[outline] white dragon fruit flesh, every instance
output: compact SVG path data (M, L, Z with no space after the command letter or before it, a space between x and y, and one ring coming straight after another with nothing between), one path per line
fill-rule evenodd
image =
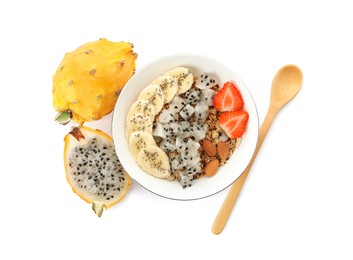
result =
M163 139L166 138L166 133L163 126L160 122L158 122L154 124L153 135L153 136L163 138Z
M201 96L200 101L206 101L208 106L213 106L214 104L213 105L213 100L215 95L215 91L211 89L203 89L202 92Z
M161 112L158 118L158 121L163 124L167 123L178 122L178 116L175 112L174 110L170 109L166 109Z
M194 176L200 173L201 173L202 170L201 167L200 163L196 163L196 164L188 166L186 170L188 175L190 175Z
M189 104L187 104L179 113L180 116L185 120L186 120L194 114L195 108Z
M183 98L179 96L175 96L171 103L170 104L169 109L171 109L176 113L180 112L180 111L186 104L185 99L183 99Z
M192 131L191 132L191 136L192 136L197 140L199 141L205 138L207 129L207 125L198 122L194 122L191 127Z
M209 107L206 101L202 101L204 102L199 102L195 107L194 111L195 115L195 119L196 121L201 123L205 122L209 114Z
M175 136L177 136L180 132L181 134L181 127L179 123L176 123L172 122L174 123L168 123L163 125L163 128L166 134L166 137Z
M192 186L193 177L192 175L188 175L186 171L179 171L177 172L178 178L178 179L183 188L189 187Z
M185 160L184 162L181 158L181 156L182 155L178 154L174 156L170 159L171 168L173 172L178 170L182 170L186 165Z
M172 152L176 150L175 141L176 140L172 137L168 137L168 138L163 139L160 143L159 145L162 150L166 152Z
M180 135L182 138L186 138L190 137L191 134L189 133L191 133L190 124L188 121L182 121L181 123L180 121L181 131Z
M180 153L185 150L186 146L186 144L183 139L183 138L179 136L177 137L176 138L175 146L178 153Z
M217 85L217 84L216 80L207 74L202 74L201 77L196 80L196 87L200 89L208 89L213 87Z
M186 103L192 105L196 105L199 101L201 97L202 91L201 93L200 89L194 88L192 88L185 92L185 99Z

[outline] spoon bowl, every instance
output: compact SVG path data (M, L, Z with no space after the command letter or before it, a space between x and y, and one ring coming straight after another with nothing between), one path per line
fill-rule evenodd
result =
M282 107L292 99L294 98L299 91L302 85L303 77L301 70L297 66L293 65L286 65L279 70L276 74L274 78L272 83L271 98L271 106L276 106L278 109Z
M212 232L219 235L222 231L229 217L235 203L256 157L268 132L271 125L276 115L281 108L296 96L302 86L303 76L301 71L296 65L286 65L277 72L272 82L271 97L270 104L265 118L260 129L258 142L253 156L250 162L240 177L233 184L216 217L212 227Z

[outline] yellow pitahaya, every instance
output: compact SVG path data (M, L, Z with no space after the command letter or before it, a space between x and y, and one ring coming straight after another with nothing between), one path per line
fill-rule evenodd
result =
M126 42L112 42L105 39L101 39L97 41L87 43L73 51L66 53L53 78L53 90L52 88L53 104L55 110L59 112L55 120L62 124L66 124L72 119L76 122L81 125L85 122L90 121L97 120L110 113L113 109L120 92L126 83L135 72L137 54L133 52L133 44Z

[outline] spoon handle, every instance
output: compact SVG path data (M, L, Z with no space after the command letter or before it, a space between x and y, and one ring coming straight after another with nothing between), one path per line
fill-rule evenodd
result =
M258 142L253 156L251 160L245 170L239 178L235 181L227 195L214 221L212 228L212 232L215 234L220 234L222 231L229 217L231 212L249 172L266 136L275 117L278 111L279 110L275 109L270 105L266 116L261 126L259 134Z

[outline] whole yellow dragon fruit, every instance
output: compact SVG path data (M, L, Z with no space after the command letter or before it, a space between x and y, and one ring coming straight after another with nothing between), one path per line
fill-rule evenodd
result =
M55 110L59 112L55 120L62 124L66 124L72 119L81 125L85 122L97 120L110 113L114 107L120 92L126 83L135 72L137 54L133 52L133 44L126 42L112 42L105 39L101 39L97 41L86 43L72 52L66 53L53 78L53 90L52 88L53 104Z

